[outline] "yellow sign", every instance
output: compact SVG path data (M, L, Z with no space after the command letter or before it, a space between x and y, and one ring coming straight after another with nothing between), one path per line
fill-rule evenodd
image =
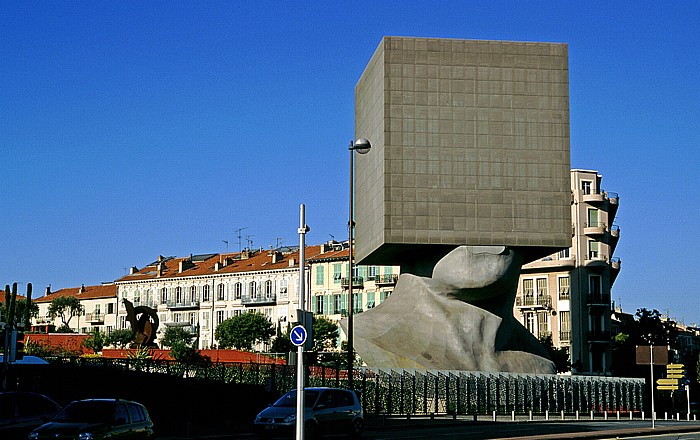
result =
M672 379L683 379L685 378L685 374L673 374L669 373L668 375L667 373L667 378Z
M684 364L668 364L667 366L667 370L676 369L682 369L684 368Z
M680 388L676 385L658 385L657 388L658 390L662 390L675 391L679 389Z
M670 378L666 378L668 379L658 379L657 382L658 385L678 385L678 379Z

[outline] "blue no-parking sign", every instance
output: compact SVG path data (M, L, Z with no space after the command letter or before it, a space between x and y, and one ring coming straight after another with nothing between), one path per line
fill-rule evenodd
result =
M296 325L298 326L293 327L290 333L290 339L293 345L298 347L304 345L307 339L307 331L305 327L301 325Z

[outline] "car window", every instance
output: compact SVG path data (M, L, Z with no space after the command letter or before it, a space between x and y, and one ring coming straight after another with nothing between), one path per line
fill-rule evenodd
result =
M273 404L273 406L278 407L296 407L296 390L292 390L284 395ZM304 404L305 408L309 408L313 407L317 400L319 395L318 391L310 390L305 390L304 399Z
M120 403L116 405L114 416L114 420L113 421L115 425L125 424L129 423L129 415L125 404Z
M145 418L142 411L140 411L140 407L137 405L133 403L128 403L128 411L132 422L140 422L145 420Z
M350 392L341 390L333 390L333 404L335 407L350 406L354 405L354 401Z
M69 404L60 411L53 420L58 422L81 423L110 423L114 420L115 411L113 402L87 401L77 401Z

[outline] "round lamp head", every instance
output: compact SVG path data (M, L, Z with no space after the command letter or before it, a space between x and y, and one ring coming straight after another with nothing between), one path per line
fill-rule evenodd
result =
M370 141L364 138L359 138L354 144L353 150L354 150L361 154L365 154L371 149L371 145Z

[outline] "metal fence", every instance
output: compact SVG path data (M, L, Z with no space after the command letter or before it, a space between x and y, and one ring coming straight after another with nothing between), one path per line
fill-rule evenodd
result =
M644 379L570 375L545 375L456 371L385 369L358 368L354 370L353 384L359 392L366 413L380 415L478 414L545 413L608 412L612 411L635 412L644 410ZM168 374L183 377L262 386L270 393L279 395L296 387L296 366L250 363L224 363L205 366L194 366L160 360L85 358L63 359L56 362L75 362L85 366L107 366L152 373ZM306 369L306 386L348 387L347 371L331 367L311 366Z

